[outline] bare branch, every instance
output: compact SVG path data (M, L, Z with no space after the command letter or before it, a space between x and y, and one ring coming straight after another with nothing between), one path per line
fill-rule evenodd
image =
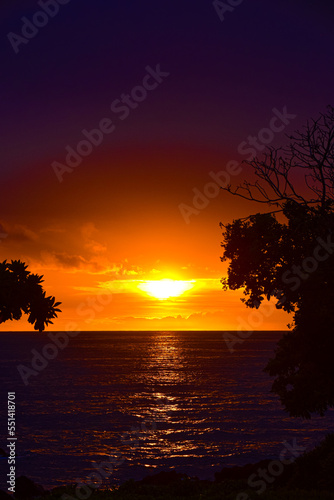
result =
M308 121L303 131L296 131L294 135L288 136L290 143L287 147L277 149L268 147L262 158L255 158L242 162L250 167L256 178L255 182L245 181L234 189L230 185L222 189L236 196L252 201L282 207L288 200L292 200L301 205L317 204L322 207L328 199L334 199L334 107L328 106L326 114L321 114L319 119Z

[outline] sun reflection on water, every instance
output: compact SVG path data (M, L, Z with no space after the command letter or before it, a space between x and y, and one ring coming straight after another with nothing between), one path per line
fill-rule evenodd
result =
M183 368L184 355L180 346L179 340L174 332L162 332L154 337L154 341L149 350L149 354L148 367L153 368L159 368L164 370L168 369L177 371Z
M182 346L176 332L160 332L152 338L152 342L148 350L149 354L145 362L145 373L147 378L146 380L153 390L150 402L150 407L149 411L151 416L155 421L166 422L172 421L175 415L181 411L180 398L175 395L171 395L168 389L174 387L187 381L185 366L185 359Z
M149 356L146 365L146 369L148 373L152 374L158 384L166 383L173 384L185 381L184 380L184 355L178 339L174 332L162 332L155 336L152 344L149 349Z

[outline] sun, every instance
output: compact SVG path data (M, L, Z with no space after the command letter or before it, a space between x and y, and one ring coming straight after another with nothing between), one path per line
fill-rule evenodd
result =
M195 284L195 280L187 281L167 279L161 279L163 280L147 281L139 284L138 287L149 295L154 297L160 300L164 300L172 297L176 297L181 295L188 290L190 290Z

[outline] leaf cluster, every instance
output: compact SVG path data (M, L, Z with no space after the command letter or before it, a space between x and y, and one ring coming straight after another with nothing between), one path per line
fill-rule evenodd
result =
M23 313L28 315L28 322L34 325L34 329L41 332L51 323L53 323L52 319L57 318L57 313L62 311L58 307L62 302L56 302L55 297L47 296L41 284L44 281L42 276L34 274L27 270L27 265L19 260L12 260L10 264L5 260L0 265L0 323L10 320L19 320Z

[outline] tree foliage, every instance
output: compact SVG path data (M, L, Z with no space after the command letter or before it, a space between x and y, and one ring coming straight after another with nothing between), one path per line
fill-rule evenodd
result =
M0 264L0 323L10 320L18 320L22 317L22 313L28 314L28 321L34 326L34 330L43 331L48 324L53 323L52 319L57 317L57 312L62 312L57 308L61 303L55 301L55 297L47 296L41 285L43 276L30 273L27 269L28 265L18 260L12 261L8 264L6 260Z
M293 328L279 341L274 358L270 360L264 370L275 378L271 390L280 397L282 403L291 416L309 418L313 412L322 415L327 409L334 406L334 366L332 356L334 349L334 181L334 110L329 106L327 114L307 124L305 132L297 132L288 148L281 150L269 150L262 160L256 159L248 162L258 179L253 183L245 182L233 191L229 185L225 190L247 199L259 201L280 207L274 212L260 213L223 225L223 261L229 260L227 276L222 279L223 288L232 290L243 288L246 306L259 308L263 300L274 298L277 307L293 314ZM295 171L302 172L303 187ZM305 193L311 192L311 196L307 199ZM278 219L279 212L284 216Z

